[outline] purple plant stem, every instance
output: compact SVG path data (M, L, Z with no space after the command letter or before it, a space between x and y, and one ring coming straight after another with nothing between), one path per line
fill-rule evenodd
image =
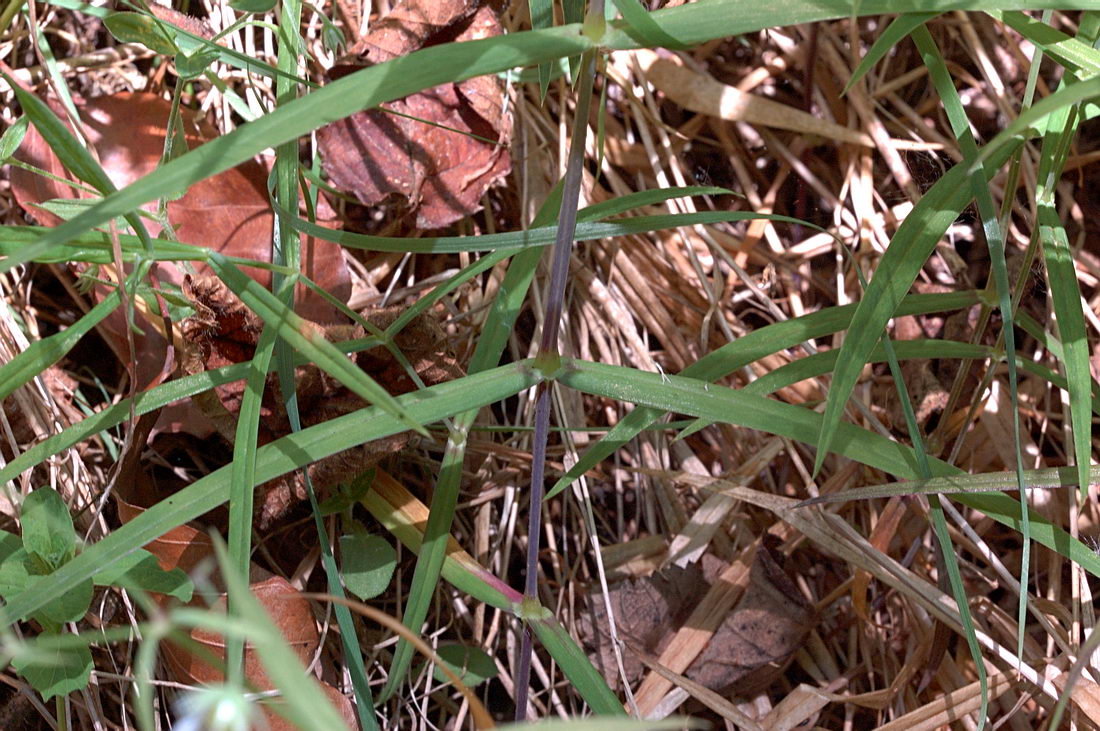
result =
M596 55L590 51L582 57L577 105L563 190L557 234L552 254L551 277L545 303L542 333L539 348L539 360L544 363L557 353L557 343L571 251L573 245L588 126L588 112L592 95ZM541 508L544 492L545 457L549 430L550 396L551 383L545 380L537 388L533 442L525 590L523 598L537 601L538 570L541 530ZM515 679L516 721L526 720L533 644L529 628L525 623Z

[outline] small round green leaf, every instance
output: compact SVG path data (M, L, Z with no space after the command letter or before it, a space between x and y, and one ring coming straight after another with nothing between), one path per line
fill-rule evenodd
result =
M53 601L48 603L32 616L39 619L43 618L54 623L74 622L82 619L89 608L93 597L94 585L92 579L88 579L71 586L69 590ZM29 585L30 591L34 589L33 583Z
M492 658L483 649L457 644L451 644L440 647L437 653L446 665L469 687L473 687L497 675L498 669ZM434 670L434 677L438 682L446 683L450 680L438 666Z
M176 55L175 64L178 75L183 79L191 79L201 76L212 63L218 59L220 51L217 47L203 46L189 54L181 52Z
M392 545L381 537L364 533L355 533L342 536L339 541L342 560L342 573L346 588L362 601L378 596L385 590L391 580L396 564L396 553Z
M11 662L13 668L39 692L46 701L55 696L63 696L86 687L94 664L88 647L64 648L48 646L49 637L44 641L31 643L26 647L27 651L14 657Z
M277 0L232 0L229 4L234 9L241 12L250 13L265 13L273 9L276 4Z
M54 570L72 558L75 548L75 536L73 524L68 507L58 493L51 488L45 487L36 490L25 498L21 513L21 523L24 546L29 553L36 555Z
M168 35L170 28L165 24L146 14L134 12L117 12L105 17L104 22L108 29L115 38L122 42L133 42L140 43L157 53L165 55L176 55L179 51L174 41L174 37Z
M193 593L193 584L185 572L178 568L167 571L161 569L156 557L142 549L138 550L93 576L93 583L101 585L117 585L127 589L135 589L156 592L175 597L185 602L190 601Z

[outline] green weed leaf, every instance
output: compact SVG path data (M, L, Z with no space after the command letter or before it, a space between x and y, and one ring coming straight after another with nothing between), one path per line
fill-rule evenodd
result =
M474 687L497 675L498 670L492 658L480 648L458 644L449 644L439 648L437 653L446 665L469 687ZM433 674L437 682L448 683L449 679L440 667L436 667Z
M379 536L362 533L354 533L339 537L339 543L342 560L341 571L346 588L357 597L364 601L380 595L390 583L396 566L396 552L391 544Z
M45 487L36 490L26 497L22 509L22 521L23 545L28 552L37 556L53 570L72 558L75 550L75 536L73 524L68 507L58 493L51 488Z
M157 53L170 56L177 54L179 50L173 37L169 36L168 26L145 14L134 12L118 12L105 17L104 23L112 35L121 42L133 42L140 43Z
M87 647L65 648L57 646L50 647L51 637L29 644L27 653L18 655L12 661L13 668L39 692L45 700L77 691L87 686L93 663L91 653Z

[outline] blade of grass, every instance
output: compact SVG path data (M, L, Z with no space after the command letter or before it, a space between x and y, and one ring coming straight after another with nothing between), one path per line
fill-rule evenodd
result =
M475 236L405 239L372 236L328 229L295 217L291 224L303 234L333 242L347 247L376 251L393 251L436 254L529 248L553 243L557 235L557 226L547 226L521 231ZM746 211L702 211L694 213L668 214L628 218L611 221L578 223L574 234L577 241L616 237L699 224L712 224L759 219L801 225L821 232L819 227L801 220L784 216Z
M73 324L55 334L31 343L26 349L18 353L8 362L0 367L0 400L4 399L17 389L28 383L66 355L81 339L120 305L119 293L115 290Z
M916 28L940 14L939 12L917 12L903 14L896 17L877 38L852 73L842 92L844 95L857 83L880 61L908 36Z
M37 582L31 590L13 596L3 610L4 617L29 615L63 594L72 585L93 576L119 559L168 531L223 504L228 496L231 469L228 465L200 479L150 508L132 521L118 528L55 572ZM372 406L283 437L257 449L255 482L262 483L340 451L405 430L405 424L377 406ZM541 375L531 367L530 361L523 361L398 397L402 410L418 423L426 424L509 397L540 382Z
M422 547L418 547L418 556L403 617L407 627L414 632L418 631L426 618L442 566L461 483L467 437L477 415L475 410L457 415L449 434L425 527ZM498 362L524 303L543 251L538 249L528 249L518 253L510 264L484 324L468 369L471 374L487 370ZM389 698L403 681L413 657L413 648L402 639L396 648L387 683L380 695L383 700ZM561 202L562 186L557 185L531 222L536 226L547 223L556 217ZM506 254L499 251L484 258L502 260Z
M562 372L557 377L561 384L592 395L621 400L660 410L682 413L782 436L812 445L820 431L823 416L815 411L682 376L648 373L629 368L563 358ZM842 421L833 442L836 453L904 479L916 480L919 476L916 459L911 448ZM1029 508L1033 540L1077 563L1094 576L1100 576L1100 558L1089 547ZM1021 503L1001 493L966 493L957 496L958 500L1016 531L1021 529ZM961 470L937 459L929 458L929 468L934 478L960 476Z
M682 376L713 382L756 360L807 341L835 333L847 327L857 309L857 304L826 309L797 318L773 324L749 333L713 351L683 370ZM640 406L626 415L603 437L585 452L548 493L547 497L552 497L657 420L664 412ZM922 314L963 308L978 303L977 293L972 291L946 294L906 296L898 310L898 314Z

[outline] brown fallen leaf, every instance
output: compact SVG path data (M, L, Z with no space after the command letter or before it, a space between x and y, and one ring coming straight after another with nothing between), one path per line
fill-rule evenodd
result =
M210 248L231 256L270 261L273 218L266 187L267 173L259 163L251 161L193 184L180 199L168 202L168 217L179 241ZM121 189L154 170L162 156L170 103L153 94L126 92L76 101L90 142L113 185ZM308 238L302 241L303 271L322 287L344 302L350 295L350 279L341 248L329 242ZM41 225L56 225L60 219L36 205L51 200L78 197L74 188L14 166L10 172L13 193L21 207ZM62 178L73 179L32 125L15 157ZM138 343L139 381L143 386L159 371L164 360L165 342L152 328L144 327L145 335ZM300 287L296 309L304 316L320 322L337 322L342 316L318 295ZM216 137L218 132L188 109L180 110L187 144L192 148ZM125 343L125 322L120 312L114 313L102 326L117 348ZM170 262L158 263L159 280L180 286L184 271ZM248 274L268 287L270 272L249 267ZM332 225L336 215L326 206L320 212L321 223ZM146 218L150 234L156 236L160 227ZM198 272L208 271L204 265L197 265ZM155 202L144 207L155 211Z
M364 205L376 205L391 196L400 196L415 213L418 229L442 228L481 209L480 200L487 189L510 172L511 164L507 148L511 135L511 119L504 109L504 88L497 78L484 76L457 83L444 84L330 124L318 130L318 141L325 171L333 185L355 195ZM487 6L476 7L465 0L406 0L397 4L388 16L374 24L370 33L357 43L343 63L333 68L334 77L348 74L365 64L379 63L431 44L436 37L464 41L499 35L503 31L493 11ZM446 37L458 28L457 37Z
M309 602L284 579L252 564L249 588L304 667L309 667L320 647L321 639ZM162 646L162 658L171 679L189 685L210 685L224 682L224 675L211 658L225 662L225 639L221 634L202 628L194 628L188 634L189 644L166 640ZM190 573L202 562L212 562L214 557L213 545L206 533L186 524L174 528L145 546L156 558L162 570L180 568ZM252 645L247 645L244 654L244 679L257 690L269 690L275 688ZM350 700L336 688L326 682L320 682L322 690L343 717L349 728L357 728L356 714ZM127 500L138 499L131 492L131 482L120 482L122 495L114 493L122 523L128 522L145 511ZM189 605L220 613L226 611L226 594L220 594L208 605L209 597L196 596ZM264 712L271 731L294 731L296 727L265 706ZM156 594L157 602L165 606L169 599Z
M685 677L711 690L748 698L775 681L799 647L815 621L815 612L777 562L781 557L766 543L757 551L745 594L715 632L707 646L684 672ZM701 561L682 568L674 566L649 577L621 582L609 587L609 597L619 633L626 645L623 651L624 670L631 685L641 679L645 667L630 647L651 656L659 655L709 588L709 579L715 574L712 556L704 555ZM592 650L593 661L614 689L621 688L602 597L598 592L589 597L590 616L579 621L580 636Z
M179 359L184 372L192 374L252 359L263 322L216 278L187 278L183 288L196 313L181 324L186 348ZM427 386L462 376L462 371L454 357L446 352L446 337L438 323L427 313L416 318L395 337L395 343ZM297 392L303 427L312 426L365 407L363 400L313 364L297 368ZM316 489L321 490L361 474L385 456L403 449L409 435L401 433L340 452L310 465L308 471ZM256 494L256 526L269 531L295 505L307 499L305 483L300 471L259 485ZM193 398L215 425L219 433L232 444L245 383L237 381ZM352 355L354 362L394 396L414 390L416 385L388 350L380 346ZM270 374L262 402L258 439L260 446L290 433L290 422L284 408L277 376ZM324 326L311 324L331 341L366 338L368 333L360 326ZM386 328L400 314L400 307L363 312L365 318L377 327Z

